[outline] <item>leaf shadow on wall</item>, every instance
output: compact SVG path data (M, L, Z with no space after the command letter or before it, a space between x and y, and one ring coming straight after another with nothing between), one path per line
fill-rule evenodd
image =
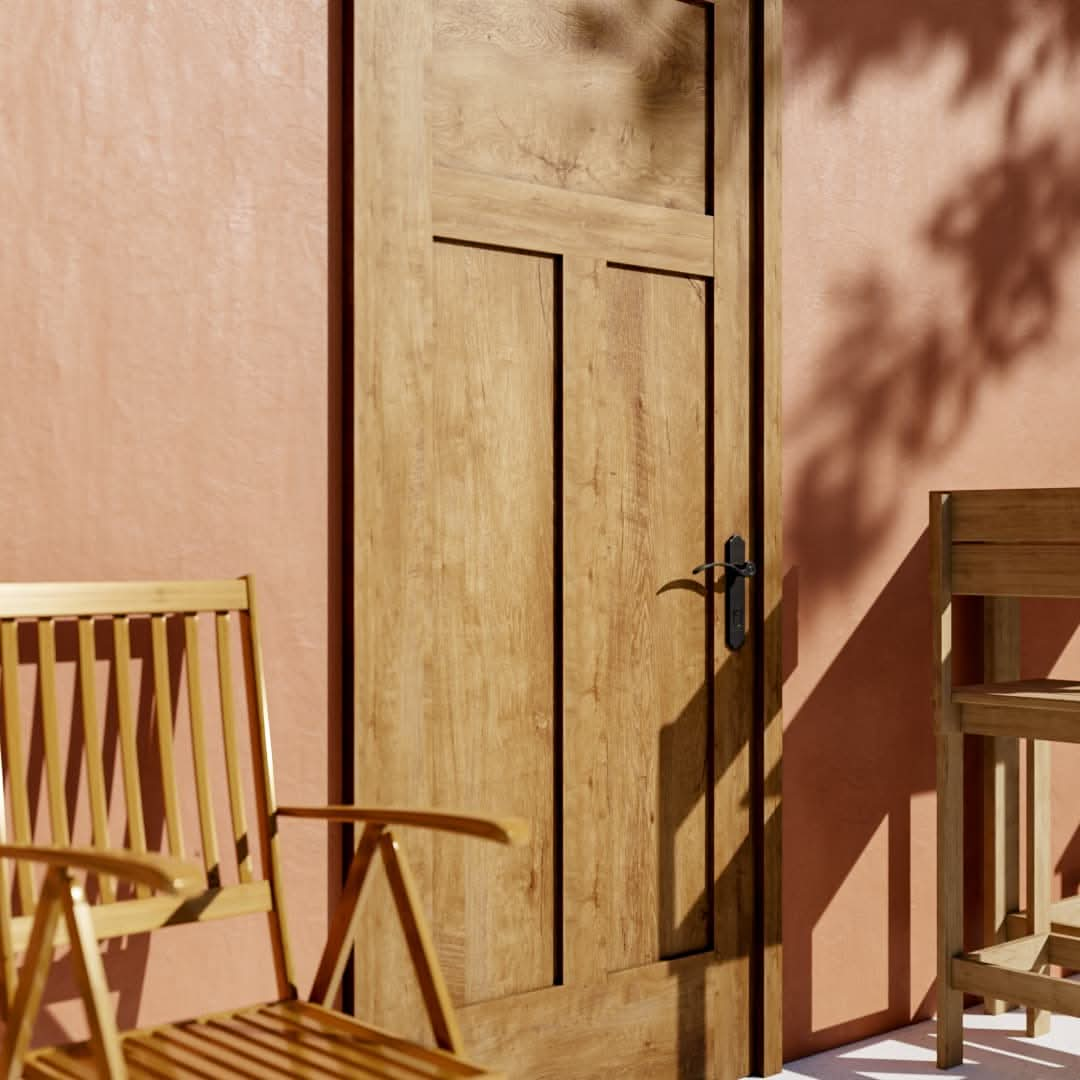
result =
M838 0L786 0L788 93L797 93L799 79L824 75L835 106L849 108L866 81L883 72L915 78L944 55L962 58L949 108L960 108L981 94L1001 101L994 151L970 167L909 231L931 263L955 284L939 304L911 307L909 286L887 262L858 267L832 284L826 313L837 331L813 365L819 376L809 399L788 412L784 437L803 451L797 473L788 480L786 558L792 565L785 592L842 597L894 539L912 495L906 478L914 467L925 469L954 448L978 413L982 389L1040 361L1067 304L1062 285L1066 264L1080 249L1080 144L1067 133L1034 129L1035 98L1080 59L1080 7L1069 0L1035 0L1027 6L1005 0L969 5L940 0L856 6ZM912 797L934 792L927 601L928 551L925 536L908 553L789 724L785 740L785 1042L790 1054L804 1054L901 1025L933 1007L930 993L912 1010L926 988L912 986L912 888L932 891L933 868L912 858ZM866 918L887 924L888 997L880 1010L827 1023L815 1022L813 936L828 908L881 828L888 848L887 913L866 911ZM1034 638L1025 658L1037 669L1049 668L1076 629L1075 613ZM969 678L979 675L978 603L958 611L958 634L968 651L956 661ZM968 881L977 893L978 783L969 784ZM969 777L977 777L977 744L968 753Z

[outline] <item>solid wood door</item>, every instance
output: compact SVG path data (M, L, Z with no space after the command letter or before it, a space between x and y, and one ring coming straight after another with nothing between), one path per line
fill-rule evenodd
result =
M723 578L691 577L694 566L722 556L725 537L740 532L755 551L751 482L750 215L749 3L672 0L379 0L355 7L355 388L356 782L360 801L466 807L523 815L533 824L530 848L512 852L454 838L405 835L472 1057L520 1077L742 1077L750 1068L754 869L751 774L755 635L735 654L723 644ZM359 944L356 1002L360 1015L400 1030L421 1031L423 1013L384 894L372 900Z

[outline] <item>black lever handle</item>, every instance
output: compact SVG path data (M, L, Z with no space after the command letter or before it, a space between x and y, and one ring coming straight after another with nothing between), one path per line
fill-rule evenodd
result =
M744 645L747 630L746 593L745 579L753 577L757 574L756 564L746 559L746 545L742 536L735 534L725 542L724 559L705 563L697 567L691 572L695 575L711 569L723 568L726 572L725 591L725 640L729 649L738 650Z
M724 561L715 561L703 564L697 567L691 572L695 575L708 570L722 567L736 575L745 578L754 577L757 572L756 564L750 560L736 563Z

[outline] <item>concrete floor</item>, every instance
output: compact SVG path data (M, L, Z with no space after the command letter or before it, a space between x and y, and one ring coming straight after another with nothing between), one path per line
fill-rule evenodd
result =
M965 1078L969 1080L1042 1080L1046 1078L1080 1078L1080 1019L1054 1015L1050 1034L1031 1041L1023 1037L1025 1015L1018 1011L994 1018L983 1015L979 1010L965 1014L965 1064L943 1073L935 1067L935 1025L932 1020L789 1064L781 1075L784 1080L910 1080L935 1076Z

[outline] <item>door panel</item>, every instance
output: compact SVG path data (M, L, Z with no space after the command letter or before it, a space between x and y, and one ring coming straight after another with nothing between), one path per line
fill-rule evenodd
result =
M601 328L582 349L568 331L566 368L574 390L565 399L564 473L572 504L565 521L567 593L564 602L568 681L565 694L567 786L588 785L603 771L593 799L576 797L565 821L566 862L595 858L592 849L578 853L577 841L600 823L607 866L601 877L607 944L602 970L617 971L710 946L707 878L709 737L705 686L710 634L702 585L684 580L706 546L707 308L704 281L620 267L602 267L594 317Z
M529 0L438 0L434 9L434 51L431 120L435 164L702 213L707 203L709 173L706 122L708 54L708 13L703 7L674 0L656 0L649 4L629 4L624 0L574 0L558 3Z
M530 848L509 851L444 835L435 843L431 901L438 914L434 930L454 1000L464 1003L552 985L554 958L553 796L554 790L554 471L553 446L555 265L554 259L456 244L435 244L432 405L433 465L425 486L429 499L430 607L433 618L426 682L431 751L434 756L433 801L442 806L500 806L531 821Z

